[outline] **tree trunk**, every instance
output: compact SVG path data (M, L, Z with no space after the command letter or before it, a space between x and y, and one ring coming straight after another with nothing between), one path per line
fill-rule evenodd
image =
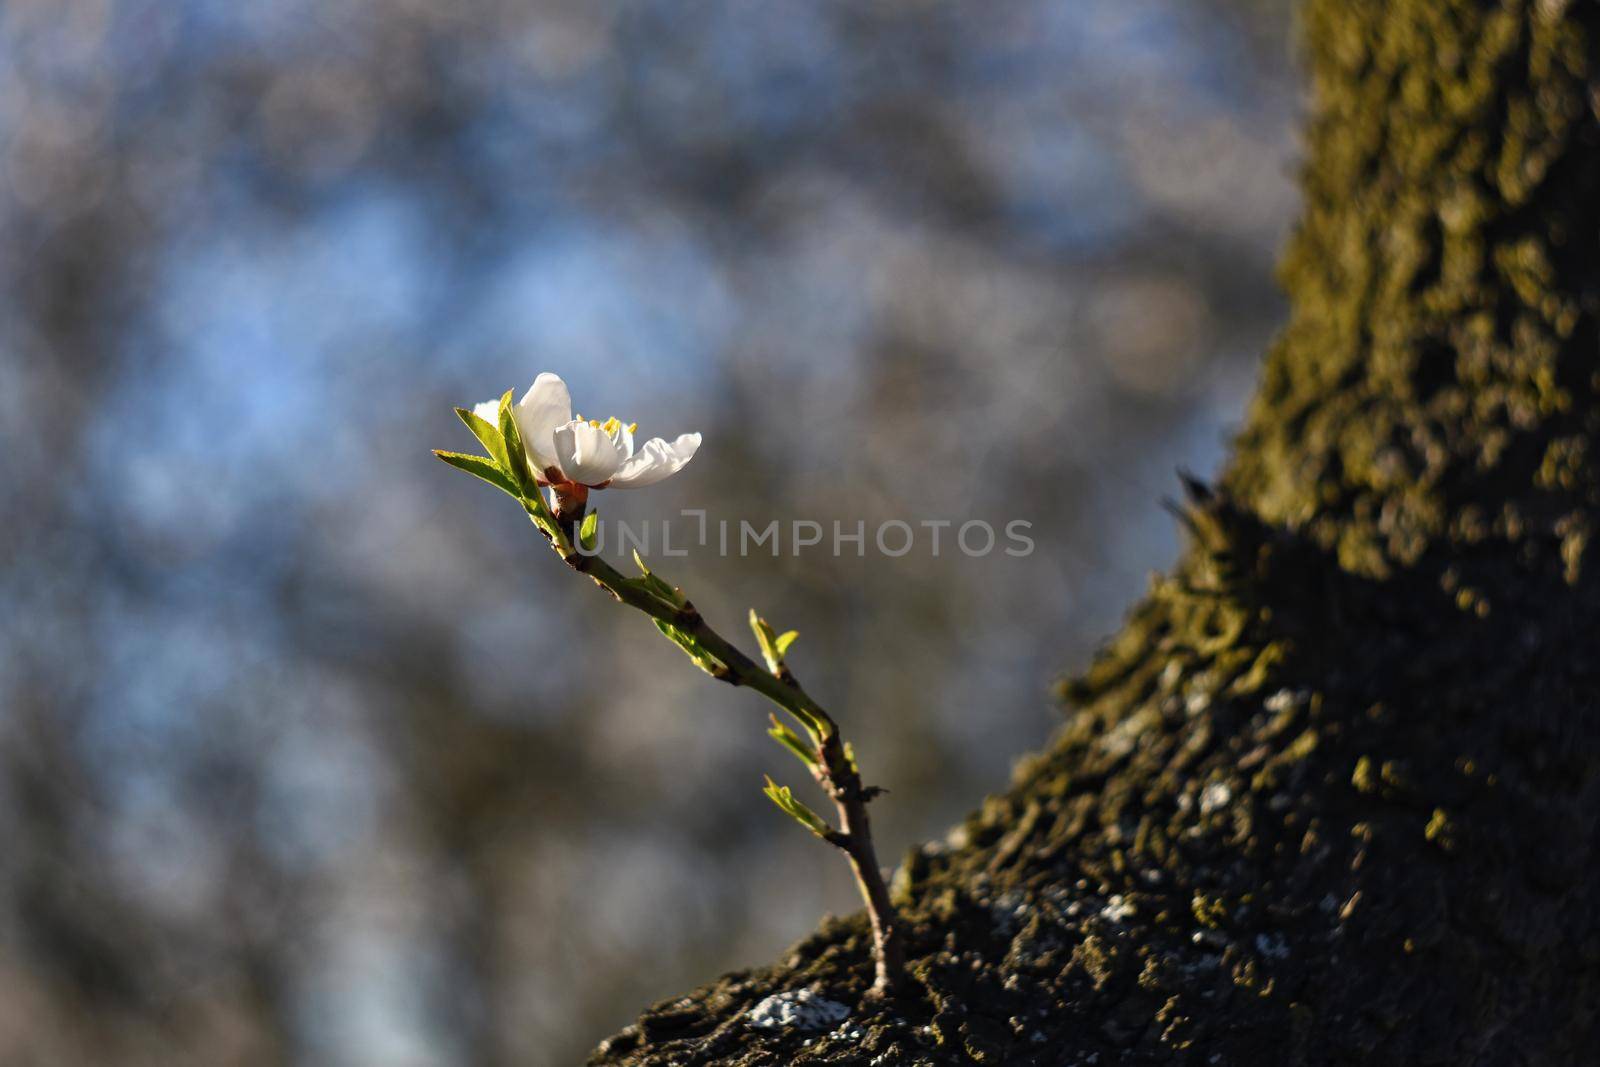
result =
M1305 22L1313 85L1304 217L1283 266L1293 310L1221 483L1188 488L1189 548L1084 676L1062 686L1076 713L1049 749L1023 762L1014 785L939 845L913 852L897 879L914 982L902 1000L878 1009L860 999L873 978L864 918L831 921L776 966L733 975L651 1011L596 1051L596 1064L803 1063L1588 1064L1600 1053L1600 859L1600 572L1588 542L1596 522L1600 312L1600 3L1557 0L1311 0ZM743 1015L771 993L805 988L851 1008L839 1028L755 1027Z

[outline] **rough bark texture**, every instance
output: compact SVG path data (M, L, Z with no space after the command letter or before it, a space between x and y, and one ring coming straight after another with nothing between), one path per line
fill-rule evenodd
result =
M1192 544L1088 672L1062 688L1076 712L1049 750L1023 761L1011 792L991 799L944 843L912 853L898 878L915 988L886 1008L861 1003L872 974L864 919L832 920L775 966L732 975L650 1011L595 1052L596 1064L1594 1063L1600 1043L1600 834L1600 576L1589 541L1597 519L1596 449L1600 407L1600 5L1546 0L1493 4L1458 0L1312 0L1305 27L1314 83L1303 219L1283 267L1294 310L1220 485L1193 489L1184 510ZM756 1029L743 1014L770 993L804 988L852 1007L852 1019L833 1030Z

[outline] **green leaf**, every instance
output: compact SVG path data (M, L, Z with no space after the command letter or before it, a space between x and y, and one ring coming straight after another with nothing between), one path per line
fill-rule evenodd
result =
M489 455L503 471L510 471L505 439L497 427L468 409L457 407L454 411L488 451Z
M637 587L676 609L680 609L687 605L687 599L682 592L653 573L644 562L637 549L633 549L633 558L642 573L640 578L630 580Z
M720 678L726 675L728 668L707 651L693 635L676 626L658 619L651 619L657 629L681 648L698 667L713 677Z
M498 418L498 428L506 447L508 459L507 468L514 481L525 489L530 495L537 496L537 485L527 461L525 447L514 417L512 398L514 391L508 389L501 397Z
M530 516L554 541L559 550L565 542L565 536L556 522L543 492L539 487L536 473L530 470L526 450L515 420L512 401L513 391L508 389L499 400L498 429L504 441L507 454L507 470L510 477L521 489L520 496Z
M521 499L521 493L506 474L490 458L439 450L434 450L434 454L440 459L450 465L485 481L515 498Z
M775 632L769 624L752 608L749 613L749 624L758 642L764 647L774 640Z
M782 659L775 646L776 635L774 629L752 608L749 614L749 625L757 641L764 660L770 672L775 675L781 675L783 666Z
M594 551L598 540L597 534L598 526L598 511L590 511L583 520L579 530L579 543L587 551Z
M793 684L793 678L785 662L785 653L798 636L798 631L789 631L781 636L776 635L772 627L752 609L749 615L749 623L759 645L761 653L769 672L779 679ZM808 732L819 745L824 732L822 723L805 710L780 701Z
M794 797L788 786L778 786L768 775L764 791L765 795L781 809L817 836L826 839L832 831L828 823L803 803Z
M807 746L800 736L774 716L770 714L771 728L767 731L768 735L788 749L808 767L813 767L817 764L818 758L814 750Z

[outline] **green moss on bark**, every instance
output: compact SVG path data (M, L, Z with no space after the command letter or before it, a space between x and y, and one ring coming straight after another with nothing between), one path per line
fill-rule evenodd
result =
M1594 5L1546 2L1507 5L1413 0L1397 3L1311 4L1306 22L1315 80L1303 218L1281 269L1293 308L1290 324L1272 354L1226 485L1265 520L1303 529L1355 571L1376 575L1416 563L1430 546L1453 540L1547 535L1595 479L1587 444L1593 433L1600 168L1596 135Z
M1083 676L1062 686L1075 712L1048 750L1022 760L1011 792L991 799L948 839L908 856L895 888L909 919L914 989L898 1003L870 1009L860 999L872 978L864 920L831 920L785 959L656 1007L596 1052L594 1063L1492 1063L1587 1064L1600 1037L1600 859L1599 582L1589 545L1597 513L1596 440L1600 422L1600 10L1596 3L1313 0L1305 21L1314 85L1304 217L1282 267L1293 310L1220 486L1190 488L1190 548ZM852 1006L852 1019L824 1035L754 1030L742 1015L769 993L805 987Z

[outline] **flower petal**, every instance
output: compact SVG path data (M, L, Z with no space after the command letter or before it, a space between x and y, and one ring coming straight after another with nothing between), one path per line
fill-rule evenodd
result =
M488 422L493 426L498 425L498 415L500 403L498 398L475 404L471 410L474 414Z
M618 449L623 462L634 455L635 449L632 427L627 424L619 424L618 428L610 436Z
M552 436L557 463L563 475L568 481L592 487L598 486L610 480L624 459L616 444L604 430L585 421L573 420L556 430Z
M515 406L514 414L530 463L540 475L548 468L557 464L557 452L554 441L555 431L573 420L570 394L564 381L554 373L544 372L537 377L530 388Z
M610 483L613 488L636 488L654 484L678 472L693 458L703 440L699 433L681 435L671 444L660 438L651 439L619 467Z

